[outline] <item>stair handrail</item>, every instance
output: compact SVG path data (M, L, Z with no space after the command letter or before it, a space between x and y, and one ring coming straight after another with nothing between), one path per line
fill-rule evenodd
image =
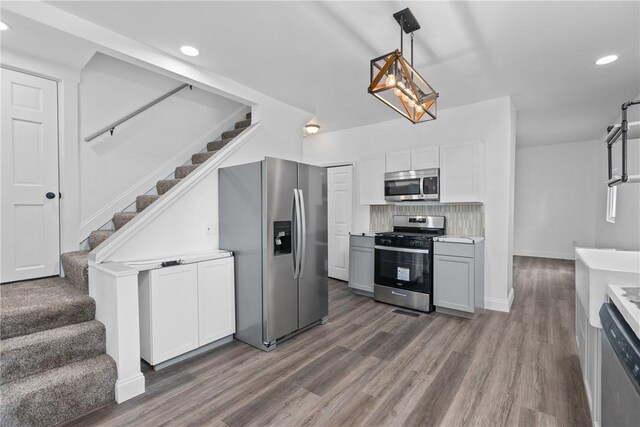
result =
M185 83L172 90L150 102L132 112L108 126L107 126L85 138L85 141L88 142L109 131L112 136L116 127L127 121L153 106L157 104L187 87L192 89L192 85Z

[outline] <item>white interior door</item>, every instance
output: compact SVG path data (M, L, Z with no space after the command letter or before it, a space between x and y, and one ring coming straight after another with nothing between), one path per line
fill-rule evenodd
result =
M1 76L1 188L2 192L1 207L1 244L0 267L1 283L55 275L59 275L59 218L57 82L10 70L0 69Z
M349 273L349 234L351 231L353 197L352 199L353 176L353 166L336 167L328 168L328 254L329 265L328 272L329 276L344 281L348 281Z

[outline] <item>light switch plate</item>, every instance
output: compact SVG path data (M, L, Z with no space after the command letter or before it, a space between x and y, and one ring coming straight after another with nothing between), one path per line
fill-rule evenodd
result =
M211 224L207 224L206 227L206 235L213 235L217 234L217 224L215 223Z

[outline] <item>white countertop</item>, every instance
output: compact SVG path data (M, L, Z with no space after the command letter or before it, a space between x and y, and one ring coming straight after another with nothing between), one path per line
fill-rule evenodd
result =
M640 294L640 284L637 286L618 285L608 284L607 294L613 303L623 316L634 332L640 339L640 297L636 296ZM634 292L635 290L638 294L632 296L630 292ZM629 298L633 298L638 303L635 303Z
M602 327L599 315L599 311L602 304L608 302L608 285L613 284L621 286L632 287L640 286L640 251L623 251L606 249L584 248L576 248L576 268L575 273L576 291L578 299L587 313L590 324L598 329Z
M472 244L483 241L485 237L464 236L460 236L447 235L443 236L439 236L434 238L433 240L438 242L455 243L468 244Z
M372 231L365 231L363 232L351 232L348 234L355 236L373 237L380 232Z
M220 250L213 251L204 253L169 257L165 257L161 259L145 260L132 261L123 263L140 271L155 269L161 267L161 263L165 261L172 261L176 260L180 262L180 264L187 264L229 257L233 256L232 251Z
M640 252L636 251L623 251L612 249L578 248L576 248L576 252L587 266L592 269L599 270L634 273L640 273Z

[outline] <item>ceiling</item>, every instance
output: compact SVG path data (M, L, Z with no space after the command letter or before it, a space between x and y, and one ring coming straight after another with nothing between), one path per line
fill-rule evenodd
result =
M618 117L620 104L640 94L640 2L518 2L297 2L73 1L54 1L52 5L242 83L282 101L313 113L324 132L396 119L398 115L368 94L369 60L399 47L399 28L391 14L409 5L423 28L415 33L415 67L440 94L439 108L444 109L509 95L518 111L517 126L517 145L524 146L597 139L602 136L607 125ZM179 47L184 44L196 46L202 54L190 59L179 53ZM620 60L605 66L595 66L595 59L611 53L619 55Z

